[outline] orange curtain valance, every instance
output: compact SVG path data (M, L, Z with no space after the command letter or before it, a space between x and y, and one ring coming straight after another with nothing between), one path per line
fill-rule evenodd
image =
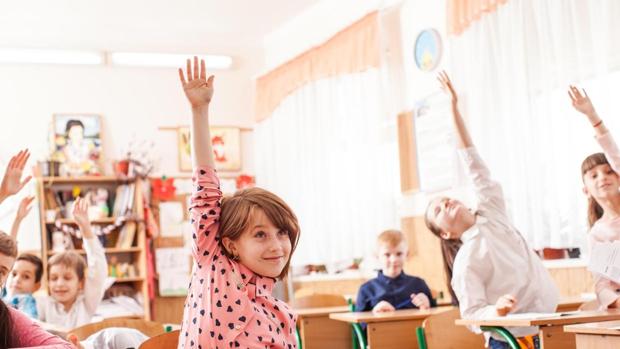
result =
M498 6L504 4L509 0L448 0L447 5L447 19L448 33L454 35L460 35L463 31L469 27L472 22L479 20L484 13L491 13L496 11Z
M340 32L321 45L305 52L257 79L255 89L255 117L257 121L261 121L269 117L284 98L297 89L306 84L319 79L358 72L374 67L378 67L380 63L378 12L374 11Z

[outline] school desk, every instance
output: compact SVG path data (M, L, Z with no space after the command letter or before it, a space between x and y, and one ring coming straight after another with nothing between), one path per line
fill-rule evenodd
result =
M357 312L333 313L329 315L329 318L347 323L367 323L367 329L368 345L370 349L418 349L416 333L416 328L421 326L424 319L432 315L441 313L452 310L454 308L446 306L425 310L411 309L380 313L375 314L371 311L367 312Z
M594 298L590 298L579 296L573 296L571 297L562 297L559 302L557 307L556 312L565 312L578 310L578 309L582 304L592 300Z
M575 325L570 325L564 326L564 331L567 332L574 333L575 335L577 349L620 348L620 321L608 321L604 322L587 323Z
M516 314L513 316L500 317L483 320L461 319L454 321L458 325L469 325L493 328L517 327L540 326L539 334L541 343L541 349L565 349L576 348L574 333L565 333L562 326L566 325L615 320L620 320L620 309L609 309L611 310L593 311L580 311L564 313L537 314Z
M320 349L324 348L345 349L350 349L352 345L351 328L349 324L333 320L328 317L330 313L349 312L349 306L333 306L329 307L295 309L298 317L299 332L304 349Z

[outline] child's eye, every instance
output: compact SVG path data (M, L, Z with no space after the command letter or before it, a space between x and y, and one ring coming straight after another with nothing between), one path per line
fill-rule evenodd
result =
M260 238L262 238L266 236L266 234L262 231L260 231L256 233L255 236L255 237Z
M285 235L288 236L288 232L284 230L279 230L278 233L278 235L285 236Z

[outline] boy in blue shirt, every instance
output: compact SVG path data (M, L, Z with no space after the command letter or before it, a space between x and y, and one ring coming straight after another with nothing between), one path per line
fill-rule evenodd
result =
M7 293L3 298L5 304L21 311L30 317L36 319L38 318L36 301L33 295L41 286L41 280L43 271L41 259L35 255L29 254L21 254L18 257L7 281Z
M404 235L399 230L388 230L381 233L377 238L378 258L382 267L377 277L366 282L359 288L356 304L356 311L363 311L384 312L402 309L426 309L437 306L426 283L423 279L405 274L403 270L404 264L408 256L408 247Z

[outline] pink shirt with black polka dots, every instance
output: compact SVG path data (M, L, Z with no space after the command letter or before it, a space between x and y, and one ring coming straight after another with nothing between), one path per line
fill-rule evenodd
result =
M194 187L189 208L193 233L192 255L195 261L185 307L178 348L188 349L259 348L280 348L287 349L296 348L295 331L296 317L287 304L273 297L271 293L275 280L255 274L243 265L231 260L223 254L218 237L221 192L219 188L219 180L214 169L199 166L195 171L192 179Z

